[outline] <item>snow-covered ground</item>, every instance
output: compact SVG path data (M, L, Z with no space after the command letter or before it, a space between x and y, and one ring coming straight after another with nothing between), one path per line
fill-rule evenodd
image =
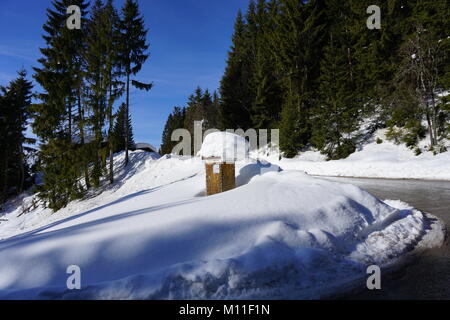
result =
M200 158L185 158L166 156L159 159L146 152L133 152L129 169L118 172L118 184L89 199L73 202L67 207L55 213L41 207L19 217L22 208L16 202L10 204L0 218L0 298L43 298L138 299L259 298L276 299L317 298L340 291L352 280L366 277L367 266L374 264L385 266L394 264L407 253L415 249L442 245L444 237L442 230L422 213L401 202L384 202L355 186L312 177L303 172L287 168L290 162L281 162L283 171L273 164L250 161L238 161L236 171L238 188L209 197L204 196L205 183L204 164ZM81 269L81 290L67 290L68 265L78 265ZM116 163L123 163L123 154L116 157ZM25 198L23 203L29 203L32 198Z
M358 150L345 159L338 160L326 161L326 157L317 151L307 151L302 153L297 157L293 159L281 159L280 162L277 158L262 150L258 153L253 153L253 156L270 161L279 165L285 169L291 169L302 170L312 175L323 176L334 176L357 177L380 178L405 179L450 180L450 151L434 155L432 152L426 151L428 140L424 139L418 144L424 152L417 157L414 152L403 144L398 145L387 140L385 136L385 129L376 132L367 143L362 144ZM381 139L383 142L379 144L375 143L377 138ZM447 148L450 150L450 141Z

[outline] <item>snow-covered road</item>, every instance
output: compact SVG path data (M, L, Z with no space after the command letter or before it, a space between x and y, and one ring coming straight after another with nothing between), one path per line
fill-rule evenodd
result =
M448 243L442 247L427 251L417 260L407 268L407 272L400 273L401 277L389 282L385 282L382 290L378 291L365 290L350 298L369 299L422 299L450 299L450 247ZM450 230L450 181L393 180L389 179L326 178L334 181L350 183L365 189L381 199L400 199L423 211L432 213L444 222L448 230Z

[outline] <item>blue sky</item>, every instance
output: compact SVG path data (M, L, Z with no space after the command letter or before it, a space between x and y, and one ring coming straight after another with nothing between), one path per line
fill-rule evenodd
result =
M208 88L212 91L217 89L224 70L228 50L231 44L231 36L236 15L239 8L246 10L249 0L139 0L140 9L149 30L148 39L150 46L150 57L136 78L145 82L154 81L155 87L149 92L133 90L131 97L131 110L136 141L144 141L159 146L165 121L174 106L185 105L187 98L197 86ZM0 0L0 28L2 36L0 42L0 85L5 85L16 76L16 71L23 67L28 71L31 79L32 66L38 66L36 60L40 57L39 47L43 47L42 26L46 20L46 9L51 6L51 0ZM115 0L119 9L125 0Z

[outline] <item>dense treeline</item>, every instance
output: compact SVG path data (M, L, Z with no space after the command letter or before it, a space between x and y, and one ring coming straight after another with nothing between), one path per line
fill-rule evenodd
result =
M165 125L162 137L162 142L160 150L161 154L170 154L175 146L178 142L172 140L172 133L178 129L187 129L192 137L191 142L191 150L194 150L194 122L201 122L201 130L204 132L209 129L213 129L218 128L220 112L219 114L220 103L219 96L215 91L212 95L208 90L203 91L199 86L192 95L188 98L187 107L175 107L173 111L169 116Z
M25 189L30 186L32 182L31 177L30 157L34 156L35 150L30 147L34 142L34 140L26 137L25 134L27 126L27 120L30 112L32 83L26 79L26 72L22 70L18 73L18 78L10 82L7 87L0 87L0 207L8 197L19 194Z
M126 151L126 163L128 163L128 151L132 146L133 142L129 109L130 84L139 89L149 90L152 85L135 81L132 77L137 74L148 57L147 32L136 1L127 0L119 13L111 0L104 1L96 0L88 13L88 3L84 0L53 0L53 8L47 11L48 19L43 28L45 32L44 39L46 44L45 48L41 48L42 57L38 61L41 66L35 69L34 78L43 90L35 96L40 101L31 107L32 129L39 139L38 169L43 175L43 183L38 186L39 195L50 208L57 210L72 200L81 197L90 187L98 187L103 179L114 183L113 153L122 150ZM66 24L68 17L66 10L69 5L77 5L81 10L81 29L69 29ZM116 104L124 95L124 102L116 113Z
M413 148L427 133L430 140L429 148L435 152L444 151L442 141L449 137L449 104L441 94L450 88L449 38L450 22L447 17L450 7L449 1L426 0L388 0L384 1L362 0L312 0L308 1L288 0L252 0L245 14L238 12L226 69L220 85L220 99L217 125L218 129L280 128L280 148L286 157L293 157L304 148L312 146L322 151L330 160L345 157L354 152L362 133L360 129L363 121L369 119L369 132L388 126L388 137ZM377 4L381 9L381 30L367 28L367 7ZM169 118L163 138L163 146L171 146L169 130L181 115L178 108Z

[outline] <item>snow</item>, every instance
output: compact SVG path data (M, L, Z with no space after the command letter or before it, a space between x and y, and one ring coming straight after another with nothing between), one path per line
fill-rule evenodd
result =
M398 145L387 140L385 136L385 130L378 130L369 143L364 144L354 153L345 159L326 161L326 157L317 151L309 151L303 152L294 159L284 159L278 160L277 156L267 155L255 152L251 153L251 156L267 160L278 165L284 169L297 170L302 170L312 175L321 176L364 177L371 178L414 179L437 180L450 180L450 151L434 155L432 152L424 151L428 148L426 139L420 142L419 147L423 150L422 154L416 156L413 150L409 149L404 145ZM377 138L383 139L381 144L376 143Z
M243 160L247 157L249 149L249 145L245 138L233 133L227 132L214 132L207 135L204 140L200 152L199 150L199 155L205 158L219 158L224 161L229 160Z
M205 183L204 164L201 159L173 156L156 157L146 152L131 152L129 169L117 171L117 184L83 201L72 202L65 208L55 213L41 207L19 217L20 205L11 202L1 219L9 220L0 225L0 298L16 299L20 298L163 299L237 299L316 298L342 290L349 279L366 275L367 266L373 264L382 266L392 264L416 247L420 240L432 230L436 233L426 245L430 247L441 245L443 237L436 228L429 228L429 219L417 210L399 202L386 203L357 187L310 176L300 170L291 170L263 161L245 160L236 163L237 189L208 197L204 196ZM82 290L68 290L66 268L75 264L81 268ZM117 167L123 163L124 154L115 157Z

